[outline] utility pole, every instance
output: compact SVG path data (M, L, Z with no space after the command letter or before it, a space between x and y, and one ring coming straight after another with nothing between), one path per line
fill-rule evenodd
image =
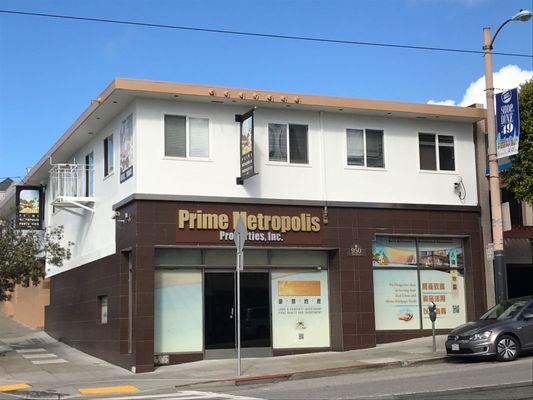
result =
M492 233L494 249L494 258L493 262L496 302L499 303L508 299L506 266L504 256L504 250L502 216L499 172L496 145L496 123L495 118L494 95L492 53L494 41L501 30L508 22L516 21L527 22L533 15L531 11L527 10L520 10L517 14L503 22L496 31L492 39L489 27L483 27L483 43L485 74L487 114L486 117L487 123L488 145L489 179L490 197L491 203Z

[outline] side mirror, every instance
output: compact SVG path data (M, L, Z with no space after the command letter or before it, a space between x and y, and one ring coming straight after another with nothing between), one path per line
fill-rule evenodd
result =
M526 313L523 315L523 319L526 320L533 320L533 313Z

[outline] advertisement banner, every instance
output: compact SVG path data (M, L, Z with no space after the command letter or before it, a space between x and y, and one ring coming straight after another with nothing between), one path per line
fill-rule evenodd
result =
M420 270L421 291L423 314L423 329L431 329L431 322L429 318L428 306L429 302L435 302L437 317L435 324L436 329L452 329L466 322L466 312L464 286L464 279L462 271L458 270L443 271L431 270Z
M417 262L416 251L416 243L414 239L406 238L389 237L383 236L378 236L373 242L372 252L373 252L372 258L373 266L376 267L408 267L415 266Z
M518 91L516 88L496 94L496 146L498 159L518 154L520 130L519 105L518 100Z
M461 239L419 239L419 263L424 266L437 269L442 268L462 268L464 265L464 259Z
M285 270L272 272L272 310L273 348L277 349L288 348L310 348L314 347L321 348L330 346L330 333L328 291L327 271L319 271Z
M44 196L43 187L39 186L16 186L16 206L17 210L16 215L16 223L17 229L28 230L39 230L43 229L44 207Z
M376 269L373 272L374 288L375 326L376 330L408 330L420 328L420 316L417 270L380 270Z
M133 176L133 159L134 155L133 150L133 136L132 115L129 115L122 123L120 131L120 184L127 180Z
M241 184L247 179L255 175L254 164L254 111L253 109L239 117L240 123L240 162L241 172L239 182Z

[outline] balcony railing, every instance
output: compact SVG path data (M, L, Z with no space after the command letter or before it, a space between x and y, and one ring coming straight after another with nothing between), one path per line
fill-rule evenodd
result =
M92 166L79 164L53 164L50 173L50 184L51 202L53 206L60 207L80 207L90 211L94 211L89 205L95 201L93 194L93 184L94 180Z

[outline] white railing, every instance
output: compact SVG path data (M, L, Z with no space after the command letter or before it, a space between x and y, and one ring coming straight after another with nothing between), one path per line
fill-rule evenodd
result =
M78 164L54 164L50 171L51 200L53 202L60 198L86 198L92 196L87 196L87 189L86 184L87 176L91 181L93 174L91 166ZM88 182L92 186L93 182Z

